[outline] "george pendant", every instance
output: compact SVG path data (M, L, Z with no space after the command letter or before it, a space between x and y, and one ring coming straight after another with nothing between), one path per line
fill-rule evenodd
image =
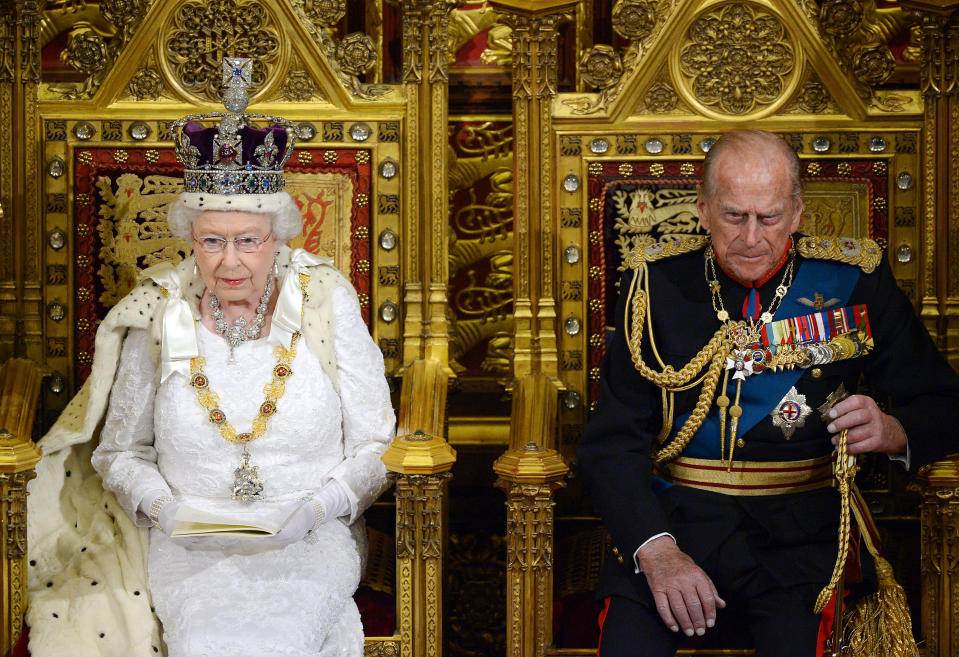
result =
M234 470L234 481L232 498L244 502L252 502L261 499L261 494L263 490L263 481L259 478L258 466L251 466L249 462L250 456L248 450L244 447L243 458L243 462L240 467Z

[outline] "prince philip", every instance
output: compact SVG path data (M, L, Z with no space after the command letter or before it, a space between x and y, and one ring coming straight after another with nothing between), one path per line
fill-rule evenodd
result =
M949 427L959 400L959 379L941 356L897 285L878 245L871 240L798 235L803 206L799 159L784 141L770 133L750 130L727 133L706 154L698 203L699 219L709 235L636 248L629 256L616 312L615 332L603 364L599 402L578 451L582 473L612 539L613 551L602 573L599 595L605 599L600 647L601 657L673 655L683 636L703 635L717 623L717 610L727 607L745 622L759 657L813 656L821 648L821 612L840 585L849 532L840 529L856 499L849 489L856 455L877 451L903 463L910 472L959 448ZM892 402L885 413L871 397L855 393L861 380Z

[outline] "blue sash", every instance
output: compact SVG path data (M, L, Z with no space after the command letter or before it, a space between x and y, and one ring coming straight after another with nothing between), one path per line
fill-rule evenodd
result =
M817 291L826 299L836 298L840 300L839 307L845 306L861 274L858 268L836 262L817 260L804 260L800 265L793 282L775 314L774 320L794 317L810 313L810 309L797 301L800 297L812 298ZM777 372L767 370L748 377L742 382L740 403L743 413L738 424L738 435L744 435L766 417L804 373L802 368ZM699 429L683 453L685 457L708 459L720 459L719 428L719 415L717 407L713 406ZM691 414L686 413L675 419L673 438ZM730 380L728 394L732 397L735 383Z

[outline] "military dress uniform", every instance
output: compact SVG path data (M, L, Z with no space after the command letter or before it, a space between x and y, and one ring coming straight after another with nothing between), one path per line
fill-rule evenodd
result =
M633 561L633 553L649 538L666 532L709 575L732 612L746 618L759 655L812 655L820 617L812 612L817 593L829 581L837 553L840 504L837 490L830 486L830 455L835 449L817 408L842 386L854 394L862 377L872 389L891 398L891 415L901 423L909 442L909 466L912 471L959 449L949 428L959 401L959 378L943 359L896 282L880 250L872 240L833 240L793 235L790 248L775 268L753 285L736 280L718 266L711 282L705 256L709 238L687 238L679 243L657 244L631 256L629 264L643 263L649 324L641 327L641 361L681 369L719 330L715 293L731 321L755 318L776 299L778 287L789 284L773 320L853 312L871 335L872 349L860 349L858 356L775 372L768 370L731 382L742 386L740 430L731 440L728 412L719 433L720 412L713 398L707 418L677 459L655 467L651 455L671 441L700 397L700 385L674 393L671 413L663 414L667 396L635 366L636 330L627 338L634 313L638 269L627 268L621 283L614 333L603 362L599 401L578 450L579 462L593 501L612 538L613 555L606 560L597 595L608 600L601 646L603 657L671 655L683 634L670 632L659 618L646 580ZM742 479L727 476L745 466L774 473ZM775 473L788 470L799 463L800 478L782 483ZM729 379L715 391L737 399ZM673 426L668 435L658 436L669 419Z

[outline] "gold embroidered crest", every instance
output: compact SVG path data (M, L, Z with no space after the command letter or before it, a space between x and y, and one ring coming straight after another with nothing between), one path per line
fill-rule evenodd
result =
M806 236L799 239L797 246L798 253L804 257L812 259L832 260L860 267L866 273L872 273L881 262L882 250L874 240L866 238L858 239L847 237L834 238L815 236Z
M626 267L635 268L643 264L699 250L708 244L710 240L709 236L703 235L686 236L676 240L664 241L638 246L630 250L625 259Z

